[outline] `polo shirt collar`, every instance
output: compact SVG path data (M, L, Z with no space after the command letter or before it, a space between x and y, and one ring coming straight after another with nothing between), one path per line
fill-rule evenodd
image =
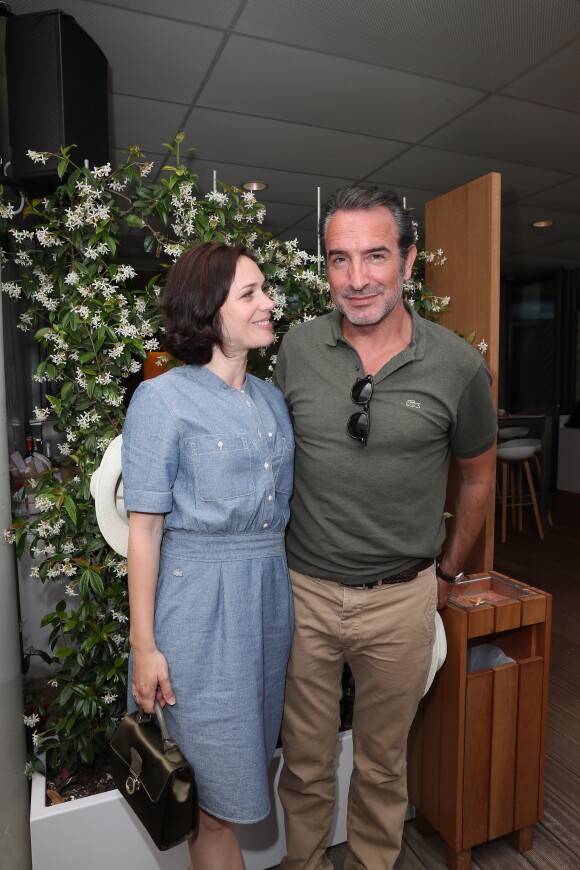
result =
M412 326L413 328L412 339L408 349L411 353L411 358L416 359L421 359L424 357L426 348L426 323L424 318L420 316L408 302L404 301L405 307L412 317ZM338 342L346 343L342 331L342 315L335 309L326 318L326 330L325 343L330 346L337 346Z

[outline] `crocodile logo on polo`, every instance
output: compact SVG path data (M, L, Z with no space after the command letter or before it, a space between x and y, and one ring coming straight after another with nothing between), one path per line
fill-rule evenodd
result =
M421 409L421 404L415 400L413 399L409 399L405 402L406 407L417 409Z

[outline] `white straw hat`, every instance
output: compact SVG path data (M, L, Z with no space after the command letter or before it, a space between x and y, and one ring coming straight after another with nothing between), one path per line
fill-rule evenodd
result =
M90 490L95 503L97 521L104 539L119 554L126 557L128 552L128 537L129 533L128 516L123 504L123 488L121 476L122 471L121 458L122 435L118 435L107 447L100 464L91 477Z
M432 683L437 672L442 666L445 660L447 653L447 648L446 637L443 622L438 612L435 613L435 633L433 642L431 660L428 674L423 696L427 693Z

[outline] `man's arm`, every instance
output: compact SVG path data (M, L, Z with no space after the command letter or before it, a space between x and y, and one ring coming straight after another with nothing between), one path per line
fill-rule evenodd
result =
M496 459L496 444L475 458L465 459L456 458L459 474L459 484L453 514L454 518L451 534L445 548L445 553L441 562L441 568L446 574L454 576L463 570L464 563L482 527L495 473ZM452 586L444 580L438 577L438 608L444 607Z

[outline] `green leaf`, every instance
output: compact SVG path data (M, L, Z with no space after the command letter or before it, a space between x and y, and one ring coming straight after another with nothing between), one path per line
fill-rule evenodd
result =
M65 646L58 649L55 653L56 657L64 659L67 658L74 653L74 650L70 647Z
M144 250L148 253L154 253L157 248L157 241L153 235L149 235L144 238Z
M70 496L65 496L64 501L64 507L72 521L76 527L77 521L77 511L76 506L74 502Z
M130 226L138 228L145 226L145 222L138 216L130 213L124 216L125 223L126 223Z
M105 594L105 589L104 584L100 576L95 572L91 570L90 577L90 585L93 590L98 597L102 598Z

